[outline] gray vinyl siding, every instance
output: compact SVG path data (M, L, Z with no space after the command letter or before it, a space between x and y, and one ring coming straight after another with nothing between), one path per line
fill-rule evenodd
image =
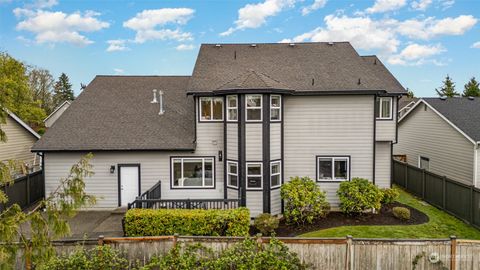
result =
M467 184L472 184L473 180L474 162L474 155L473 144L469 141L436 113L429 108L425 109L425 104L420 104L404 119L399 124L399 140L398 144L394 145L394 155L407 155L407 162L418 167L418 160L420 155L429 158L430 171Z
M476 153L477 157L476 162L477 162L476 173L477 175L475 187L480 188L480 149L477 149Z
M227 159L236 160L238 160L238 124L236 123L227 123Z
M0 142L0 161L11 160L16 160L21 161L29 165L39 165L39 158L33 153L30 150L33 145L37 140L31 133L9 116L6 116L6 124L2 124L1 128L5 133L7 137L7 142Z
M271 123L270 126L270 160L274 160L281 159L281 124L279 123Z
M375 164L376 162L375 170L376 168L375 178L375 182L379 187L384 188L390 188L391 170L391 142L376 142L376 157Z
M262 161L262 152L263 148L262 147L262 123L249 123L245 125L246 147L246 161Z
M281 204L280 189L274 189L276 190L271 190L271 213L272 215L276 215L281 214Z
M263 213L263 192L261 191L247 191L246 194L246 206L250 211L250 215L252 218L257 216L262 213Z
M230 199L238 199L239 197L238 190L229 188L227 188L227 198Z
M374 96L344 96L326 96L284 97L284 163L285 181L295 176L306 176L316 179L316 155L342 155L351 156L350 164L351 168L351 177L363 177L371 180L373 175L373 160ZM326 191L328 200L334 207L338 205L338 198L336 193L339 183L319 183L320 188Z
M396 115L397 111L396 106L396 98L392 98L392 103L393 101L392 108L392 119L390 120L377 120L376 123L376 140L379 141L395 141L396 137Z

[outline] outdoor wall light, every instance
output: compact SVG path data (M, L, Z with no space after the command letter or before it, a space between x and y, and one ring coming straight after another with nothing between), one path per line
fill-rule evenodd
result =
M218 151L218 155L219 161L222 161L223 159L223 152L222 151Z
M115 165L111 165L110 169L110 173L112 174L115 173Z

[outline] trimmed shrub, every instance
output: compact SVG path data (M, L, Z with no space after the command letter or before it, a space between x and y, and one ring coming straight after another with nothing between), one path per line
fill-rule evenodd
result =
M145 236L172 235L176 233L183 235L214 236L247 236L249 233L250 217L249 210L245 208L238 208L225 210L209 209L134 209L128 210L125 216L124 226L126 236Z
M325 192L320 190L320 189L314 181L308 177L293 177L289 182L282 185L281 190L281 197L284 201L284 215L286 222L290 224L295 223L299 225L303 225L306 223L311 223L316 219L325 217L330 209L330 205L326 200Z
M404 220L409 220L411 216L410 210L408 208L404 207L393 207L393 209L392 211L394 216L399 219Z
M381 190L376 186L370 182L366 179L358 178L354 178L350 181L346 181L341 183L337 193L340 199L340 207L341 211L347 214L360 214L367 210L371 209L375 209L377 210L381 208L381 202L383 195Z
M269 235L275 231L275 229L277 229L279 225L279 219L276 217L268 213L262 213L255 218L254 223L255 228L256 228L264 235Z
M381 203L384 204L389 204L394 202L398 198L400 194L398 190L394 188L386 188L381 190L383 195L383 197Z

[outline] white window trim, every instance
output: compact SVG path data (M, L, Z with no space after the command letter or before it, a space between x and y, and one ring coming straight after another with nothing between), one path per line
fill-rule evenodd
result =
M171 188L174 189L180 188L183 189L195 189L214 188L215 186L215 159L212 157L172 157L171 160ZM201 159L202 161L202 186L185 186L181 185L175 186L174 183L174 161L176 160L180 160L181 162L181 179L185 178L184 177L184 160L199 160ZM212 185L205 185L205 160L211 160L212 164Z
M281 161L274 161L270 162L270 187L273 188L280 187L282 184L282 166ZM274 186L272 184L272 176L276 176L279 175L279 184ZM272 173L272 166L274 164L279 164L277 165L281 168L280 169L278 173Z
M225 102L223 98L215 97L200 97L199 100L199 121L202 122L220 122L224 120L224 108L223 103ZM213 119L213 101L213 100L217 98L222 100L222 118L220 119ZM202 100L207 100L205 99L210 99L210 111L212 118L212 119L202 119Z
M379 114L379 116L375 118L378 119L389 120L393 119L393 98L391 97L378 97L379 101L379 108L375 108L378 110ZM389 100L390 101L389 112L390 116L388 117L386 117L382 116L382 104L385 100ZM376 104L375 105L376 107Z
M245 102L245 121L248 122L262 122L263 120L263 95L258 94L254 94L252 95L246 95ZM248 119L248 110L251 109L260 109L260 118L258 121L257 119L253 120ZM256 96L260 97L260 106L258 107L248 107L248 97L254 97L252 96Z
M230 187L234 188L238 188L238 180L239 182L238 173L238 162L234 161L227 161L227 186ZM230 176L237 176L237 186L231 185L229 180L230 178ZM229 172L230 164L234 164L235 165L237 169L237 174Z
M282 121L282 96L280 95L271 95L270 98L270 121L274 122L278 122ZM277 108L278 107L272 107L272 98L274 97L279 97L279 101L280 101L279 105L281 105ZM279 110L279 119L272 119L272 113L271 113L273 109L278 110Z
M246 165L246 186L247 190L262 190L263 188L263 163L257 162L247 162ZM260 167L260 175L249 175L248 173L248 169L249 165L259 165ZM261 186L259 187L250 187L248 186L249 182L249 180L248 182L249 177L260 177L260 182Z
M350 157L348 156L317 156L317 161L316 159L317 165L317 177L316 181L319 182L334 182L349 181L350 179ZM332 173L332 178L320 178L320 159L331 159L332 161L332 169L331 167ZM335 160L337 159L342 160L346 160L347 162L347 175L345 179L341 178L336 178L335 175Z
M418 158L418 168L421 168L421 162L422 158L427 159L428 159L428 166L429 168L425 170L429 170L430 168L430 158L426 156L419 155Z
M236 95L230 95L226 97L226 106L227 122L237 122L238 120L238 96ZM235 109L237 112L237 119L235 120L231 120L230 117L230 111L231 109ZM235 97L236 106L234 107L230 107L229 105L228 98L231 97Z

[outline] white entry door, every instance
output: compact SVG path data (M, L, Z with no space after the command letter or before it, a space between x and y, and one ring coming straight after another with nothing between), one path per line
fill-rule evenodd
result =
M133 202L138 195L139 197L139 166L123 166L119 165L120 181L120 190L121 206L127 206L127 204Z

